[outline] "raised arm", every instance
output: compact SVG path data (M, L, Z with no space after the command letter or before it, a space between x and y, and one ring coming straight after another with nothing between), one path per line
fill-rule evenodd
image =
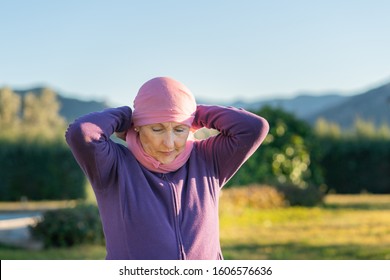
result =
M198 105L193 125L194 129L203 127L216 129L221 133L216 136L201 142L201 146L206 158L213 162L218 174L221 186L223 186L235 173L240 167L256 150L264 140L269 130L268 122L263 118L247 111L231 107L214 106Z
M112 141L109 137L115 132L119 132L126 131L130 127L132 111L128 106L123 107L107 109L103 111L89 114L79 118L69 126L65 136L67 142L70 147L73 154L82 169L89 179L93 187L97 189L103 188L109 184L111 180L115 180L115 176L112 176L117 162L117 158L123 149L117 144Z

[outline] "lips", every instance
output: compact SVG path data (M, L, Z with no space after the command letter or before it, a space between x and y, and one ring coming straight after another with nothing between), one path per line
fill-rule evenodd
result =
M163 155L168 157L169 156L173 155L174 153L174 151L171 151L167 152L161 152Z

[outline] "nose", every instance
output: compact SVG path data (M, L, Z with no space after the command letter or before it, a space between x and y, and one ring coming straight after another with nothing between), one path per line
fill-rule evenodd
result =
M164 136L164 142L163 142L166 147L171 150L172 149L174 148L175 136L173 132L167 132Z

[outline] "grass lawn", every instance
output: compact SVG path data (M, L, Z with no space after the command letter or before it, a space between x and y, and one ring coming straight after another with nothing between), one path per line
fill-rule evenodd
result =
M240 212L236 210L221 210L221 239L225 259L276 259L284 260L295 259L390 259L390 195L330 195L326 198L324 207L306 208L290 208L266 210L257 210L245 209ZM221 201L221 209L225 206Z
M283 260L314 259L390 259L390 195L329 195L325 201L325 205L321 207L309 208L296 207L292 208L266 209L238 209L231 205L227 205L221 198L220 212L221 242L225 259L279 259ZM30 251L0 246L0 259L104 259L105 251L103 246L85 245L67 249L50 249L39 251Z

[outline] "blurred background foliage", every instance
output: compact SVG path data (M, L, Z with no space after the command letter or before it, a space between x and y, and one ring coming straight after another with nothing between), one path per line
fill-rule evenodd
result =
M390 193L390 127L385 123L377 127L373 123L357 118L353 127L346 129L320 118L314 126L279 108L265 106L254 113L266 118L270 125L270 131L262 145L228 183L227 187L236 187L254 184L267 184L275 187L286 195L296 192L303 192L298 195L308 196L316 189L319 193L316 197L321 198L320 193L359 193L363 192L378 193ZM64 141L64 134L68 123L59 113L61 104L53 91L44 87L39 94L28 93L22 97L16 94L9 88L1 88L0 96L0 201L19 200L24 197L31 200L64 199L84 199L86 195L85 188L85 178ZM217 134L216 130L203 130L197 132L197 138L206 138Z
M390 173L385 170L390 170L390 127L384 123L377 128L373 123L357 118L353 127L347 129L343 129L335 123L328 122L323 119L318 120L314 127L310 126L305 122L297 118L292 114L276 108L264 107L255 113L266 118L270 124L270 132L262 145L237 173L230 182L228 186L237 186L255 183L266 183L276 186L281 190L291 189L312 192L313 187L320 192L344 193L342 194L367 192L372 193L390 193Z
M54 92L49 89L43 89L40 95L27 94L22 98L14 93L8 88L2 88L0 94L0 201L39 200L54 200L81 199L85 198L85 179L64 140L64 134L67 123L59 114L60 105Z
M102 226L100 220L99 212L96 205L82 203L73 208L67 208L48 211L44 213L42 221L35 226L29 226L33 237L39 240L42 240L45 248L56 247L70 247L83 244L104 244L104 235Z
M358 193L390 193L390 127L385 123L377 127L371 122L357 118L353 127L346 129L320 118L314 126L279 108L265 106L261 109L253 112L267 119L270 125L270 131L261 147L255 152L230 181L222 195L226 205L249 207L253 209L282 208L289 206L310 206L321 205L327 193L353 194ZM34 235L44 239L45 246L68 246L88 242L102 242L101 226L96 205L83 205L91 194L86 179L65 142L64 135L68 123L59 113L61 105L55 93L49 89L42 89L40 94L27 94L22 97L16 94L9 88L1 88L0 93L0 201L80 200L79 206L73 209L62 209L45 213L44 218L37 226L31 229ZM202 139L219 134L214 130L201 129L195 136ZM60 223L58 221L72 216L72 222ZM66 224L66 229L60 226Z

